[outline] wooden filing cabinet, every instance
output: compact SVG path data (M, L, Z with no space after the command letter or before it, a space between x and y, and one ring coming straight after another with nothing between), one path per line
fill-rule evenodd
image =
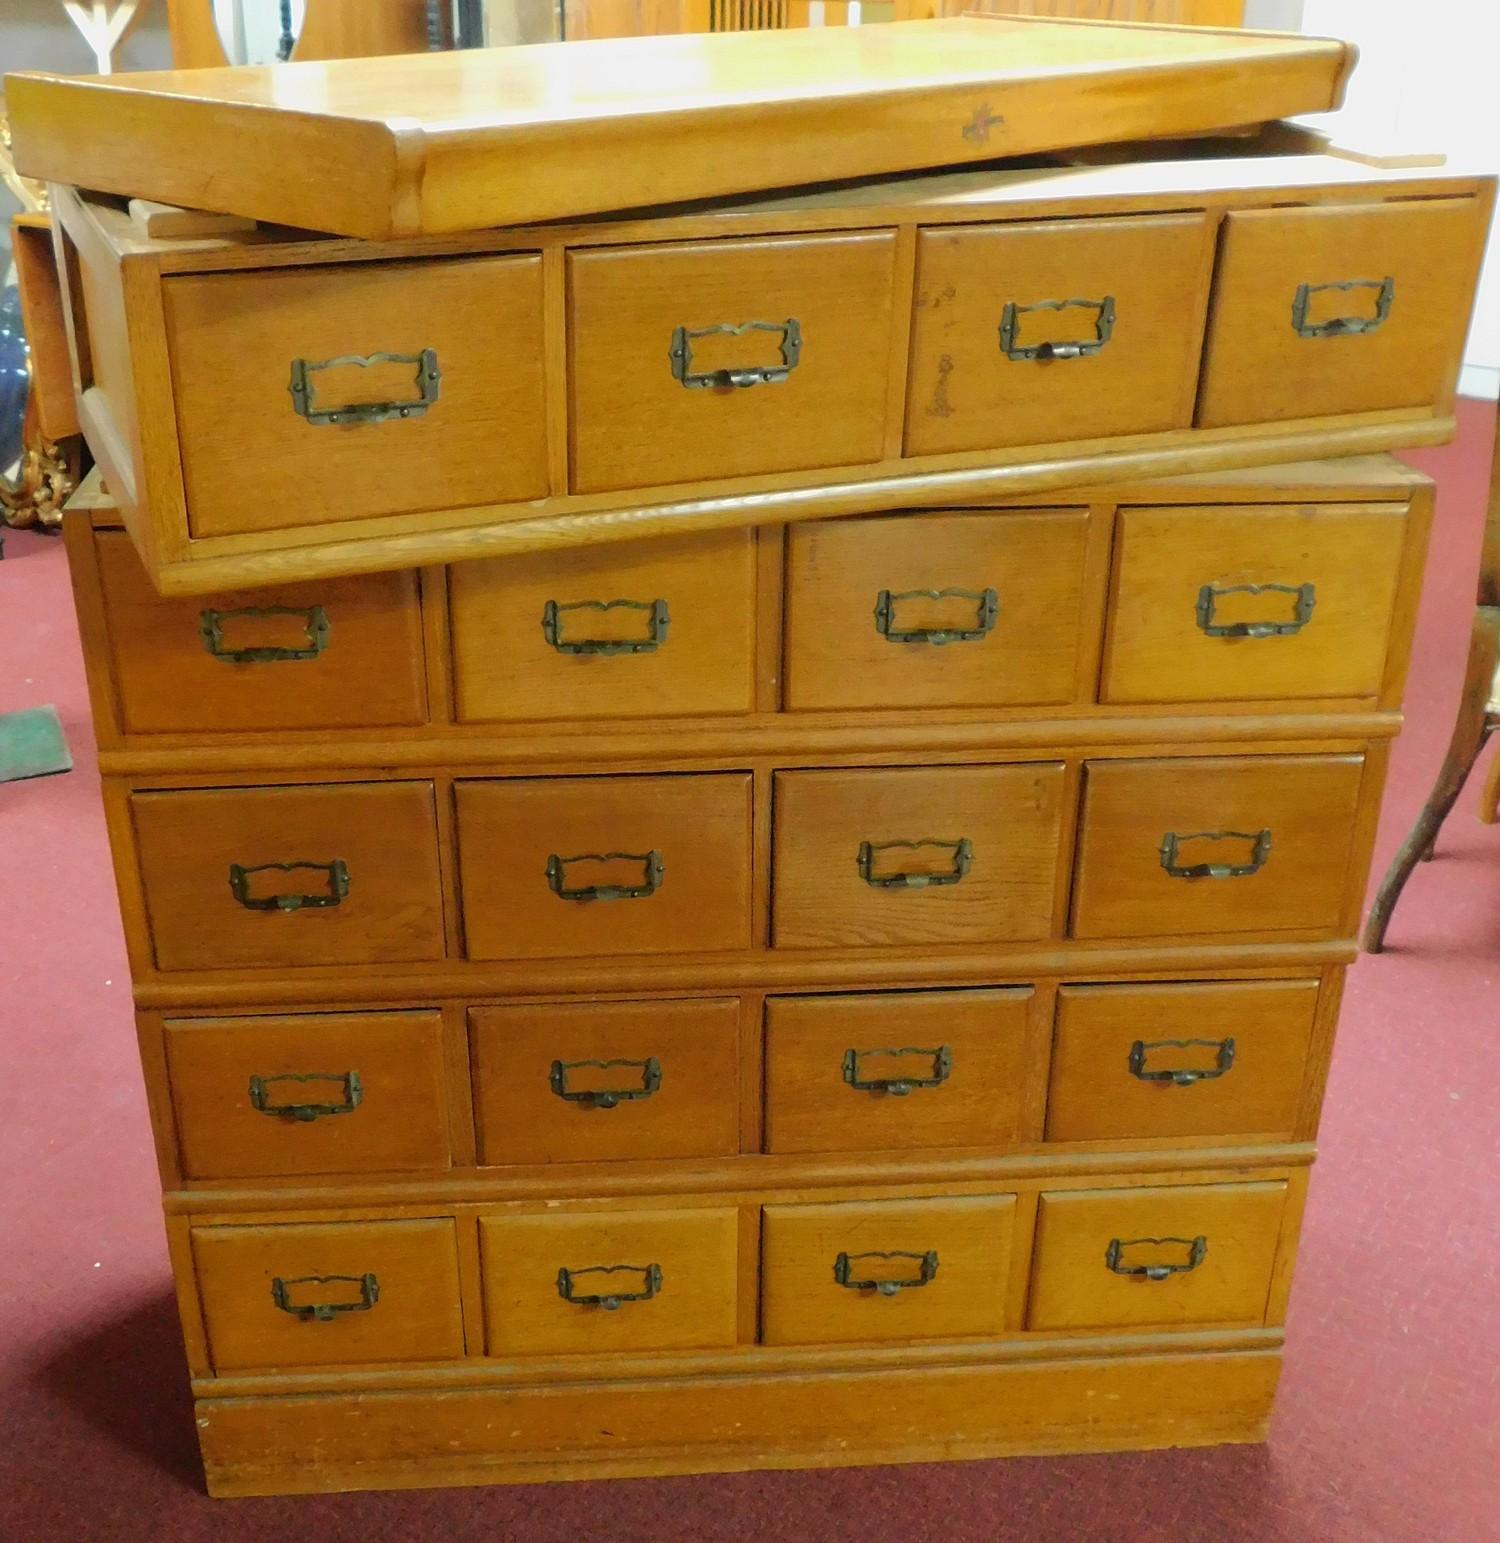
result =
M67 525L178 1295L209 1489L221 1495L1253 1441L1269 1418L1317 1119L1410 646L1432 489L1376 452L1445 440L1494 179L1440 166L1361 161L1275 119L1337 105L1353 51L1336 41L972 17L865 29L670 40L619 58L543 48L192 77L11 80L17 155L54 186L59 274L79 419L110 491L79 500ZM243 219L172 237L128 197L215 203Z
M1312 1144L1404 676L1432 502L1425 479L1379 456L609 546L162 599L150 587L107 496L80 498L67 524L200 1437L218 1495L1255 1440L1270 1414Z

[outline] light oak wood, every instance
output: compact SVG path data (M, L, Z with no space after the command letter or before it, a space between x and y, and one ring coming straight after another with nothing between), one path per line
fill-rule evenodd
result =
M427 49L426 0L319 0L306 0L292 55L297 61L419 52ZM171 41L174 70L220 68L229 63L214 14L214 0L167 0L167 20Z
M591 1355L618 1350L662 1350L733 1345L736 1339L737 1233L735 1212L719 1207L690 1210L623 1211L483 1218L479 1226L485 1275L487 1348L490 1354L573 1353ZM563 1299L559 1271L569 1271L569 1289L581 1297L612 1292L638 1294L650 1289L644 1281L654 1265L661 1282L649 1300L619 1301L615 1309ZM630 1268L614 1274L599 1273L624 1265Z
M981 1150L800 1156L747 1156L693 1163L690 1192L684 1188L682 1166L649 1162L513 1168L501 1173L452 1174L439 1180L349 1181L333 1186L285 1184L214 1186L198 1184L164 1193L165 1212L216 1224L275 1224L288 1216L321 1221L422 1217L451 1210L473 1218L504 1206L519 1212L558 1214L580 1209L692 1208L723 1203L742 1210L770 1203L904 1199L1012 1193L1033 1199L1045 1189L1133 1189L1147 1183L1235 1183L1248 1177L1280 1179L1311 1164L1316 1154L1311 1144L1254 1140L1226 1147L1188 1140L1169 1143L1103 1143L1065 1149L1030 1143L1008 1154Z
M917 708L1057 703L1073 696L1081 638L1083 573L1089 514L1083 509L858 518L791 528L788 539L785 702L789 709ZM994 589L997 612L986 631L982 595ZM892 632L928 634L907 642L891 636ZM882 623L881 596L893 596ZM980 633L975 638L953 639L954 632Z
M1125 1406L1174 1346L1203 1377L1227 1355L1277 1354L1335 1006L1372 832L1386 742L1396 725L1426 515L1423 484L1389 466L1287 469L1116 491L1047 505L848 522L872 539L947 525L988 536L1022 527L1052 533L1019 559L1011 587L1046 572L1055 548L1077 576L1061 627L1058 701L941 706L894 692L843 709L782 707L798 543L824 530L731 538L756 554L744 563L745 655L757 675L743 711L671 714L645 693L629 715L456 722L452 645L466 573L428 570L409 582L418 598L416 677L426 689L431 722L344 730L124 733L92 531L71 522L139 1021L200 1420L211 1462L223 1410L270 1487L577 1475L842 1457L902 1458L946 1427L831 1424L833 1390L855 1377L905 1411L926 1377L967 1375L963 1429L945 1455L1039 1437L1079 1445L1065 1398L1048 1404L1065 1370L1119 1366ZM1318 516L1354 510L1391 530L1401 576L1389 603L1389 641L1366 693L1312 695L1294 676L1281 696L1095 707L1107 620L1116 610L1109 556L1138 513L1228 509L1319 530ZM341 809L365 789L431 788L440 942L448 957L155 970L129 800L294 798L315 791ZM1316 828L1327 921L1202 933L1195 910L1174 931L1065 939L1084 779L1144 770L1173 791L1233 783L1200 769L1242 764L1275 794L1309 763L1342 767L1344 812ZM294 1024L422 1021L425 1064L440 1075L450 1166L194 1176L170 1099L180 1045L213 1045L229 1025L239 1044L270 1050L281 1005ZM936 816L933 787L974 786L966 805L1036 853L1038 929L1010 942L989 937L790 946L771 931L792 839L833 841L860 788L926 789L916 808ZM262 1263L228 1296L211 1260L200 1288L186 1238L446 1227L453 1282L431 1298L457 1331L442 1347L304 1363L251 1345L247 1365L216 1365L208 1346L236 1302L304 1326L275 1307ZM1101 1206L1127 1220L1141 1198L1231 1192L1208 1261L1248 1261L1215 1303L1200 1292L1185 1317L1119 1327L1028 1326L1028 1314L1062 1311L1037 1285L1061 1270L1063 1300L1105 1270L1107 1236L1060 1266L1058 1206ZM665 885L641 900L558 901L545 881L548 829L646 805L670 839L720 844L741 877L726 891L703 889L644 945L618 940L612 913L648 908L669 894L683 864L663 841ZM865 1243L938 1257L937 1271L889 1296L837 1286L832 1231L778 1272L777 1238L805 1216L960 1218L935 1243ZM1202 1039L1204 1021L1235 1015L1237 1059L1224 1078L1149 1088L1128 1070L1134 1040ZM587 1110L553 1091L552 1063L658 1058L661 1082L645 1097ZM557 1270L662 1265L661 1288L614 1310L564 1301ZM725 1417L758 1431L756 1408L783 1405L776 1439L675 1441L671 1410L679 1388L699 1412L720 1385ZM912 1073L914 1049L948 1049L948 1077L902 1094L856 1090L843 1079L845 1051L875 1051L858 1071ZM1130 1123L1131 1094L1158 1095L1156 1110L1249 1088L1242 1118ZM344 1467L335 1441L309 1469L320 1409L359 1398L360 1456ZM846 868L858 891L921 902L964 885L882 893L860 880L853 850L803 865L820 883ZM1224 1432L1224 1398L1174 1406L1171 1439ZM284 1462L246 1412L273 1407L299 1436L298 1459ZM250 1074L230 1049L208 1056L220 1106L240 1097ZM626 1068L567 1066L565 1086L629 1092ZM785 794L801 782L842 790L795 823ZM1152 1440L1162 1415L1141 1409L1108 1439ZM560 951L553 905L595 930ZM349 1138L366 1107L302 1125ZM1085 1074L1106 1056L1129 1089L1115 1097ZM713 569L707 541L673 570L692 583ZM465 959L477 912L500 958ZM582 850L630 850L596 824ZM816 923L841 915L839 898L807 906ZM536 1434L559 1399L558 1440ZM463 622L482 658L489 624ZM348 1052L380 1049L379 1036L348 1037ZM394 1462L375 1423L391 1410ZM1013 779L1037 784L1018 815ZM727 946L703 937L732 918Z
M1268 508L1244 505L1181 509L1135 508L1121 512L1101 700L1122 703L1327 696L1376 696L1383 683L1405 543L1407 511L1399 507L1336 506ZM1267 635L1211 636L1206 628L1263 627L1267 624L1297 629ZM1310 610L1300 628L1298 608L1307 585ZM1204 586L1212 591L1204 609Z
M775 782L777 841L773 856L774 938L778 949L828 946L889 947L1034 938L1049 932L1062 816L1062 766L1056 762L1009 766L783 772ZM861 871L861 851L871 848L867 879ZM959 842L969 843L968 861L960 861Z
M315 1174L434 1172L449 1167L448 1094L443 1073L440 1016L432 1012L278 1016L169 1020L164 1024L167 1068L184 1175L192 1179L244 1179Z
M1043 1330L1263 1322L1287 1188L1283 1182L1172 1187L1116 1192L1049 1193L1042 1195L1027 1321L1028 1328ZM1120 1241L1119 1263L1126 1268L1182 1265L1189 1257L1188 1245L1201 1236L1207 1241L1201 1263L1161 1278L1115 1273L1106 1264L1111 1242Z
M274 531L303 524L308 500L323 519L341 522L431 507L543 496L547 489L543 394L540 259L512 255L427 265L401 263L346 270L173 278L163 288L182 443L184 481L193 536ZM371 421L314 422L299 412L289 387L295 360L306 361L312 412L333 412L367 403L420 403L422 386L416 379L424 349L432 351L441 380L426 412ZM393 362L355 363L385 354L399 356ZM248 487L242 472L247 462L256 468Z
M29 403L34 403L38 424L46 438L56 441L76 436L81 431L72 386L64 306L50 219L43 214L21 213L11 218L10 245L15 269L24 331L29 352Z
M672 952L681 947L712 952L749 946L750 783L744 774L698 776L461 781L457 786L461 881L469 958L478 959L535 958ZM607 888L650 891L611 898L569 898L551 883L553 869L559 886L571 892ZM652 853L660 857L659 879L651 882Z
M999 1332L1005 1328L1005 1295L1016 1206L1014 1196L765 1207L762 1336L768 1345L949 1338ZM841 1285L834 1272L839 1255L848 1255L850 1282L868 1279L895 1283L895 1292ZM924 1278L923 1257L936 1252L935 1268ZM891 1252L903 1257L884 1259L874 1256Z
M1013 1334L948 1341L781 1347L740 1345L707 1350L620 1352L582 1358L569 1354L523 1357L470 1357L444 1365L240 1374L196 1377L191 1385L195 1397L217 1403L241 1398L336 1392L397 1393L418 1389L477 1392L555 1385L577 1389L579 1384L605 1380L633 1382L645 1388L684 1378L705 1379L746 1376L916 1370L943 1365L990 1369L1075 1358L1081 1350L1077 1334ZM1205 1329L1118 1331L1089 1336L1087 1353L1102 1360L1227 1351L1278 1350L1285 1340L1279 1324L1261 1328L1210 1327Z
M258 1398L199 1401L198 1414L211 1493L219 1496L637 1476L653 1474L811 1467L1196 1445L1263 1440L1282 1359L1278 1349L1152 1355L1135 1360L1080 1356L1049 1363L775 1377L619 1384L592 1393L560 1386L482 1392L332 1393L310 1399ZM631 1454L625 1443L642 1424L657 1432L660 1445L649 1459ZM901 1411L899 1434L892 1439L892 1410ZM311 1461L306 1446L315 1436L319 1457ZM830 1428L849 1445L829 1446Z
M480 1163L528 1164L727 1156L738 1152L740 1003L732 998L694 1000L484 1007L469 1012ZM656 1063L655 1086L651 1086L646 1062ZM638 1095L600 1099L599 1093Z
M1079 28L1042 21L969 17L859 29L757 31L412 55L392 61L136 74L126 82L17 74L6 84L18 170L35 177L367 238L470 229L796 184L809 177L845 178L1274 119L1338 106L1354 50L1331 40L1192 29ZM310 162L324 174L304 188L285 169ZM773 113L776 133L758 132Z
M1154 214L1193 205L1213 223L1223 211L1319 200L1354 217L1396 199L1435 199L1465 210L1475 240L1487 218L1493 189L1481 179L1360 169L1329 156L1244 157L1120 168L961 174L695 213L410 243L290 242L276 237L153 243L104 203L53 190L66 241L87 259L67 288L84 346L76 361L81 417L121 498L132 534L163 592L185 592L629 539L973 500L1304 456L1434 442L1448 434L1457 343L1451 340L1448 385L1424 405L923 455L898 455L897 422L907 390L906 326L916 233L973 224L1089 216L1075 234L1119 213ZM446 270L528 261L534 251L544 291L533 318L540 340L539 456L546 497L509 498L493 489L423 496L397 513L396 477L376 478L363 512L343 497L328 515L284 517L263 501L239 498L216 535L205 530L186 488L174 397L187 389L179 366L174 384L163 298L179 281L201 286L215 276L257 286L284 280L359 289L417 270L438 287ZM632 392L667 393L629 439L585 421L626 457L634 486L590 492L567 486L566 441L578 442L579 422L567 405L578 389L579 333L569 322L568 265L622 263L665 272L692 250L710 264L762 248L825 251L886 242L894 256L889 343L864 350L885 381L867 394L882 423L856 463L808 446L806 423L773 406L803 392L827 346L809 347L785 380L722 390L684 390L660 355L660 337L689 324L664 307L665 277L600 319L592 333L615 332L644 316L657 340L634 345L648 372L621 382L614 355L594 372L612 411ZM442 437L443 401L419 418L335 428L302 423L268 372L231 383L314 439L324 429L350 449L428 434L434 454ZM770 412L782 431L735 437L733 454L806 469L733 473L725 440L688 439L680 454L654 447L687 400L687 422L728 411L742 429ZM125 353L136 380L111 368L100 381L90 354L88 315L97 303L103 350L118 350L111 308L123 312ZM684 457L718 456L708 480L684 481ZM776 286L763 279L745 298L776 300ZM265 343L286 369L283 339ZM1096 359L1052 361L1046 368L1098 363ZM770 332L746 336L777 349Z
M586 493L874 462L883 457L887 383L899 302L894 293L895 238L889 230L831 236L572 251L568 264L571 488ZM692 377L765 370L784 371L785 378L691 388ZM678 329L685 329L687 353L673 361Z
M766 1151L786 1153L928 1149L1012 1144L1020 1134L1031 991L1023 989L770 998L766 1005ZM873 1090L858 1089L849 1081L850 1071L857 1080L885 1084Z
M303 23L291 55L294 61L410 54L425 51L428 47L428 9L423 0L378 0L374 5L367 0L308 0Z
M220 1370L439 1360L464 1353L453 1221L436 1219L231 1227L203 1225L192 1230L192 1244L214 1366ZM273 1282L283 1280L290 1307L363 1301L360 1282L368 1273L376 1276L375 1298L368 1310L336 1311L324 1321L282 1309L273 1297ZM354 1277L323 1282L317 1276Z
M1179 984L1065 985L1060 991L1048 1097L1046 1133L1048 1140L1143 1139L1261 1133L1290 1136L1296 1126L1320 983L1314 980ZM1179 1080L1146 1080L1173 1070L1185 1075Z
M1242 0L984 0L977 4L970 0L912 0L906 8L914 16L959 14L970 11L985 12L1003 7L1003 14L1052 17L1061 20L1077 19L1087 25L1097 20L1121 21L1154 24L1238 27L1244 25L1245 6Z
M472 722L679 716L746 712L754 705L755 537L741 531L671 541L461 565L449 574L455 696L459 721ZM549 637L545 624L550 603L559 609ZM665 607L660 627L649 607ZM634 653L621 645L650 647Z
M257 221L239 215L216 213L140 198L131 198L128 205L131 218L145 236L161 239L178 239L232 235L253 232Z
M230 541L198 544L185 559L153 560L152 571L164 595L196 595L247 584L269 585L312 577L381 571L417 564L564 550L568 548L850 515L1020 499L1114 483L1271 466L1304 457L1351 456L1448 443L1457 427L1452 415L1412 410L1383 415L1302 421L1273 432L1176 433L984 453L973 463L905 471L906 463L885 463L877 474L830 481L825 473L811 472L752 478L702 496L675 497L667 489L618 508L618 495L573 496L538 516L535 505L485 506L393 521L400 529L309 544L298 531L281 532L283 545L229 549Z
M1197 422L1206 426L1257 419L1295 418L1320 412L1399 407L1451 390L1456 353L1469 323L1466 299L1484 247L1460 202L1438 199L1364 209L1315 208L1238 212L1228 216L1221 244L1214 316L1209 332ZM1293 311L1300 285L1311 285L1305 323L1312 327L1349 317L1366 324L1378 319L1379 287L1388 279L1393 286L1388 316L1367 330L1308 337L1297 333Z
M1186 428L1192 416L1215 231L1201 213L1150 217L922 230L919 236L905 449L911 456L1058 440ZM1097 350L1080 356L1011 357L1001 333L1008 307L1015 307L1009 345L1011 355L1053 344L1081 344Z
M409 572L291 584L272 590L233 591L193 600L161 598L152 587L126 534L101 530L94 549L123 732L143 734L349 728L423 724L428 718L417 576ZM316 646L315 656L237 660L228 656L258 649L305 655ZM248 614L270 608L278 615Z
M1082 939L1238 932L1274 933L1300 927L1327 932L1337 927L1349 877L1354 818L1364 762L1358 755L1300 757L1208 758L1152 763L1127 760L1088 764L1073 905L1072 935ZM1181 840L1172 862L1179 870L1221 864L1235 873L1180 876L1168 871L1162 843L1173 834ZM1269 843L1258 862L1255 848L1266 831Z
M342 965L440 959L444 951L432 785L421 781L228 790L214 789L135 793L129 801L156 963L163 971L232 966ZM345 865L348 891L334 904L251 908L235 898L231 868L264 870L244 877L243 889L252 903L304 896L325 901L337 893L333 863ZM283 873L275 864L303 864Z

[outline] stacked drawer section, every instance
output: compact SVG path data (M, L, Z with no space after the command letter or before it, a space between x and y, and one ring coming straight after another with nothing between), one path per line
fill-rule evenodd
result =
M878 507L1062 485L1095 486L1140 465L1155 473L1438 441L1445 436L1494 188L1489 179L1422 168L1361 167L1338 155L1286 155L1286 134L1205 143L1192 161L974 171L819 192L812 202L750 201L635 220L511 230L384 246L345 241L292 244L270 233L201 244L145 240L109 202L65 190L58 197L76 376L87 426L151 569L179 593L294 573L340 573L464 555L586 549L598 537L757 523ZM510 717L538 710L503 690L513 660L475 644L469 627L467 717L498 689ZM1045 672L1001 701L1052 701ZM807 706L829 685L814 671L801 679ZM250 458L265 463L249 496L241 472ZM716 711L687 691L671 711Z
M884 463L893 435L906 459L1434 405L1444 400L1467 321L1489 203L1468 179L1449 180L1458 197L1398 198L1394 189L1315 207L1237 208L1143 215L917 225L912 287L897 278L901 232L894 224L834 233L572 247L565 254L568 477L564 488L549 487L542 258L538 252L166 276L161 285L178 410L183 488L191 533L198 540L294 527L309 483L339 487L339 503L321 518L342 523L427 509L521 502L554 492L593 495ZM232 471L252 444L268 462L260 497L241 498ZM374 316L385 318L379 353L359 349ZM302 365L304 385L287 400L287 361ZM411 461L439 469L436 478L411 476ZM216 393L181 387L215 379Z
M122 531L103 529L77 552L99 614L110 682L108 723L129 739L240 733L294 735L428 727L481 734L487 724L664 720L979 709L1011 721L1085 708L1293 702L1386 703L1399 679L1402 587L1424 542L1399 479L1385 488L1350 485L1344 498L1246 500L1244 481L1229 483L1211 500L1163 483L1133 501L852 518L792 528L781 532L735 533L462 564L454 568L303 583L199 599L161 599L151 588Z
M876 516L181 600L155 597L107 508L69 527L190 1357L201 1405L332 1391L341 1376L393 1398L401 1386L525 1386L688 1377L690 1366L767 1377L883 1365L923 1346L976 1366L1087 1355L1233 1356L1277 1345L1324 1078L1410 636L1430 499L1417 475L1374 461L1003 507Z
M459 1131L473 1129L479 1167L513 1167L773 1154L1014 1150L1046 1143L1191 1138L1287 1140L1301 1128L1302 1081L1320 1026L1318 977L1231 981L1016 985L918 991L657 999L584 1003L553 1000L468 1007L451 1036L438 1009L164 1018L165 1065L182 1176L218 1182L289 1176L441 1173L455 1165ZM759 1090L752 1119L744 1116L746 1093Z
M836 1191L816 1203L729 1204L675 1197L644 1208L480 1209L476 1215L192 1227L191 1236L209 1352L217 1373L460 1360L793 1346L873 1345L1137 1329L1261 1328L1275 1310L1276 1264L1291 1248L1288 1183L1269 1181L1051 1188L906 1198L853 1198Z
M440 840L435 785L428 780L132 792L129 801L154 967L163 970L580 959L659 954L694 956L764 952L754 897L754 773L748 771L658 776L457 779L452 788L454 840ZM1365 760L1352 754L1131 759L777 771L770 778L770 947L781 953L1005 945L1047 940L1194 937L1210 934L1341 935ZM442 872L457 866L458 905L445 898ZM1071 840L1080 775L1083 788L1075 854Z

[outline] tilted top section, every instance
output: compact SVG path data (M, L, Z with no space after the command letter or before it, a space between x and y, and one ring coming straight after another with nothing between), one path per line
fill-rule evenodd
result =
M975 162L1099 143L1194 133L1338 107L1355 50L1337 41L1216 29L971 16L884 25L620 39L379 58L93 77L14 74L5 81L18 168L29 176L326 232L375 239L482 229L823 181Z

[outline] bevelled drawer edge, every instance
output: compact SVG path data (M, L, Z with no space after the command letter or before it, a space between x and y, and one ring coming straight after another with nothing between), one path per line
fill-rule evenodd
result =
M198 555L153 564L153 579L163 596L188 596L286 582L665 536L1003 498L1070 489L1444 444L1456 433L1456 418L1425 409L1400 410L1262 426L1170 431L1106 441L1112 448L1099 454L1100 440L931 458L944 463L905 471L842 469L761 476L715 485L712 495L670 498L660 489L637 492L623 511L620 496L555 497L528 504L429 512L414 529L255 550L228 538L191 544Z

